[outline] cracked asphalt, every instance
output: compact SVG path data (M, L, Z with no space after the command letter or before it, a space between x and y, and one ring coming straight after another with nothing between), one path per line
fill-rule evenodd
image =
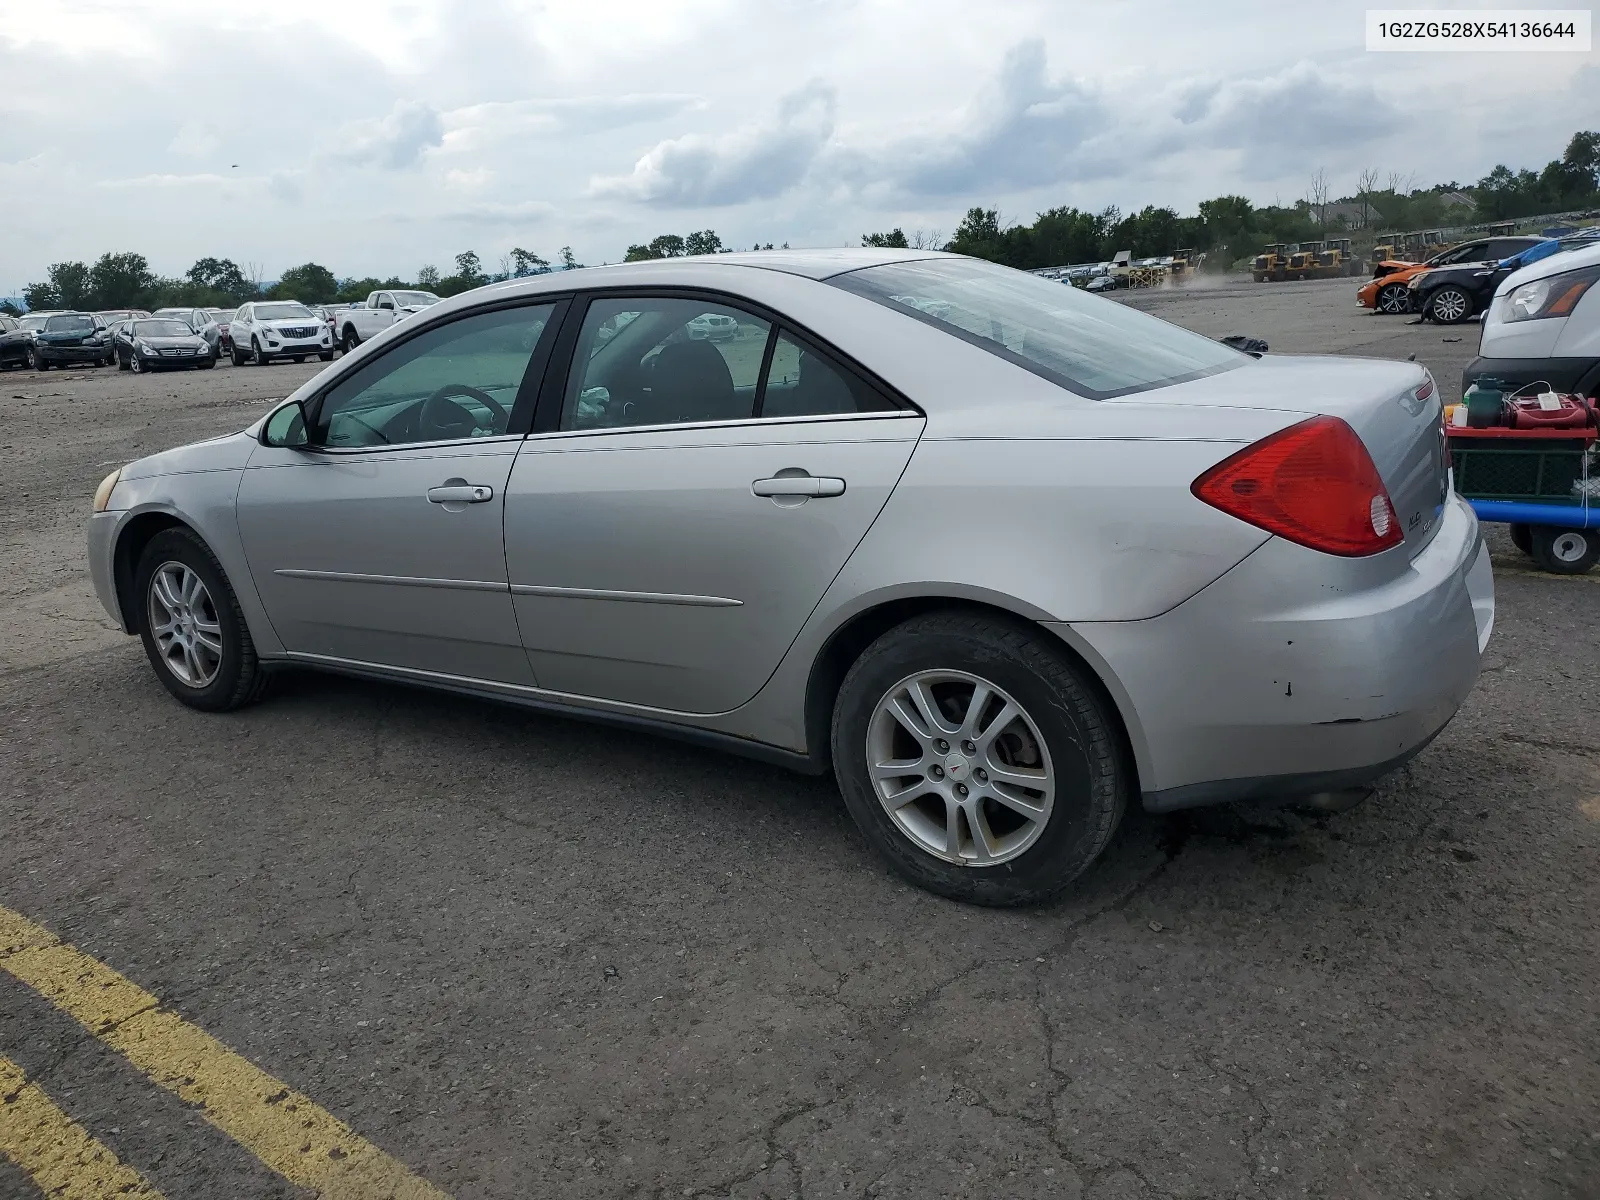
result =
M1336 817L1232 807L1161 818L1130 812L1104 859L1061 904L1023 913L967 909L903 886L869 855L828 783L665 741L424 692L306 674L285 675L264 704L228 717L183 710L156 683L135 640L116 635L91 595L80 536L92 489L112 465L165 446L240 427L310 374L315 364L138 377L102 370L1 374L0 681L0 900L116 969L455 1197L1462 1197L1600 1197L1600 575L1576 581L1537 575L1495 530L1499 615L1480 684L1444 735L1364 806ZM304 1196L28 988L0 972L0 1048L81 1125L170 1197ZM1278 350L1418 356L1453 397L1477 327L1411 326L1356 310L1351 281L1172 292L1133 301L1209 334L1256 333ZM26 1176L0 1159L0 1196L38 1196Z

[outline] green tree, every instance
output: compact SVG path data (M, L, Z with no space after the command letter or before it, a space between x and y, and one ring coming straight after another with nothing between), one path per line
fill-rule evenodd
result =
M945 249L955 252L1003 262L1005 249L998 210L972 207L967 212Z
M370 292L378 290L383 286L380 280L373 277L347 279L340 284L333 298L336 303L351 303L365 301Z
M664 258L683 256L686 252L685 238L675 234L662 234L653 239L648 246L653 252L653 257Z
M82 262L64 262L51 265L47 272L47 282L32 282L24 289L24 298L31 310L56 308L81 309L89 305L89 266Z
M309 262L284 271L279 281L268 292L269 297L275 299L295 299L307 304L321 304L333 300L338 290L338 281L329 269L313 262Z
M15 317L21 315L21 310L9 299L4 301L0 301L0 314Z
M902 229L897 226L890 231L871 233L862 235L861 245L865 247L894 248L909 248L909 243Z
M710 229L696 232L691 232L684 241L684 253L688 255L704 255L722 253L724 249L720 237Z
M417 287L424 290L432 290L437 288L441 281L438 269L431 265L425 265L417 272Z
M584 265L577 261L570 246L563 246L559 252L558 258L563 270L579 269Z
M150 269L145 256L132 252L103 254L89 270L87 278L87 296L84 302L98 308L149 307L154 300L160 282Z
M185 277L192 287L222 297L226 303L239 304L249 299L257 293L256 285L246 278L241 268L232 260L207 257L196 261L188 270Z
M653 249L650 245L633 244L628 247L624 257L624 262L643 261L662 258L662 254Z
M521 277L538 274L549 273L551 268L549 262L537 254L519 247L514 247L510 252L514 277Z
M480 286L488 280L482 269L481 260L477 252L467 251L455 256L456 269L455 277L469 288Z

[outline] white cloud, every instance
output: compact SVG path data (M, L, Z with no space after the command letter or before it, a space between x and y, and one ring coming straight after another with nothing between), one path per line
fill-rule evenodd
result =
M219 146L220 141L215 131L207 124L195 121L188 121L182 125L167 146L168 153L191 157L204 157L212 153Z
M626 176L596 177L590 182L591 195L640 201L658 207L725 206L773 197L790 189L803 178L833 133L836 101L834 89L814 81L780 99L774 121L749 125L722 136L689 135L662 141L635 162L632 172Z
M373 165L390 169L402 169L416 165L427 150L438 147L443 143L444 125L439 113L427 104L413 100L397 100L387 115L377 120L368 119L351 122L340 128L337 139L340 148L334 152L333 157L352 164Z

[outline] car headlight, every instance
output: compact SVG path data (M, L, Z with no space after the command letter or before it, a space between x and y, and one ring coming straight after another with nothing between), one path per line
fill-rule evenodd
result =
M1533 281L1513 289L1506 298L1504 321L1509 322L1564 317L1570 314L1583 296L1600 278L1600 266L1594 266Z
M93 511L98 514L106 511L113 491L120 478L120 473L123 468L119 467L108 475L99 485L94 493L93 504Z

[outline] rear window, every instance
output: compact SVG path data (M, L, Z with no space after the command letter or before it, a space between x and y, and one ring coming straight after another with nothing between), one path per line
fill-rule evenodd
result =
M1249 358L1221 344L1141 312L1054 281L975 260L954 258L922 260L870 267L834 277L829 282L930 324L1087 398L1104 399L1157 388L1229 370L1249 362Z

